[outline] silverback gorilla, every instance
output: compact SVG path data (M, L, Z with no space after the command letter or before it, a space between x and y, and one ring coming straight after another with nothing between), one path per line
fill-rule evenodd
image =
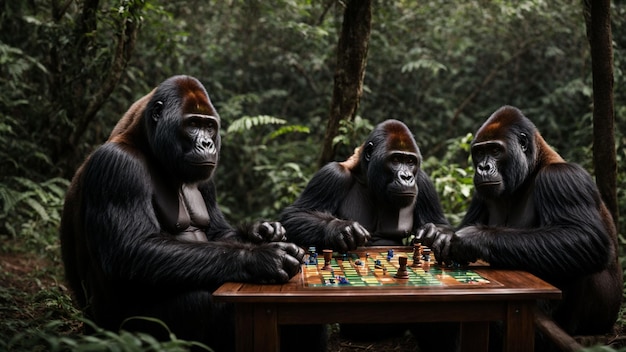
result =
M379 124L349 159L343 162L333 162L326 165L314 175L298 199L283 211L280 220L286 230L289 241L304 247L315 246L317 250L330 249L343 252L365 245L389 246L400 245L426 223L435 223L441 226L448 225L434 187L428 176L421 168L422 156L411 132L404 123L396 120L388 120ZM445 351L454 349L456 331L447 324L420 324L419 328L411 328L418 340L421 350ZM381 337L404 330L392 325L354 325L342 324L341 334L351 338L366 339Z
M432 246L437 258L448 262L467 263L481 259L496 267L518 269L528 271L560 288L563 293L563 300L544 308L565 331L571 334L598 334L610 331L616 319L622 296L622 273L618 263L616 230L611 216L604 204L591 176L580 166L566 162L546 143L532 122L514 107L504 106L495 112L478 130L470 148L475 170L474 181L475 193L467 213L455 234L430 228L421 234L423 243Z
M103 328L116 331L120 329L146 331L157 334L147 320L127 318L145 316L159 318L180 338L203 342L218 350L232 350L234 345L234 324L230 306L214 304L210 293L226 281L266 283L284 283L299 272L304 251L295 245L283 242L285 231L279 222L260 222L234 229L227 223L216 202L216 193L212 177L218 162L220 147L220 119L201 83L190 76L176 76L167 80L132 106L116 126L107 142L90 155L76 173L66 197L61 226L62 255L67 279L77 302L87 317Z

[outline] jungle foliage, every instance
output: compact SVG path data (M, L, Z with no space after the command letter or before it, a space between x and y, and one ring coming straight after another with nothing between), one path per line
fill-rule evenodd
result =
M0 0L0 207L0 251L17 250L12 243L45 253L58 263L57 231L64 193L76 168L92 150L105 141L113 126L131 104L172 74L187 74L197 77L206 87L223 121L223 150L216 177L220 203L231 222L274 217L299 194L316 169L329 110L343 9L341 0L240 0L218 1L192 0L36 0L24 1ZM592 173L592 102L591 65L581 0L505 0L419 1L375 0L372 6L372 24L363 93L355 120L343 123L336 138L335 160L348 158L374 125L388 118L401 119L413 130L425 159L424 168L432 175L451 223L458 223L468 203L472 188L467 147L473 133L500 105L515 105L534 121L547 141L567 159L579 163ZM612 6L615 91L616 145L618 153L618 197L622 218L626 211L625 129L626 120L626 3L616 0ZM620 220L623 243L626 221Z

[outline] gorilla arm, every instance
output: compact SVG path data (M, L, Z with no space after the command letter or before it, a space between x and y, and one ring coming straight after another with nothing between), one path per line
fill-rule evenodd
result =
M286 239L286 232L282 225L278 222L274 222L264 221L241 225L237 229L233 229L227 221L218 206L217 202L215 186L213 181L201 183L198 187L205 201L206 207L209 212L209 216L211 220L211 225L207 233L208 240L225 240L248 241L255 243L285 241Z
M114 282L140 282L154 287L175 286L215 289L225 281L272 282L285 282L299 271L304 252L292 244L278 243L255 245L244 243L217 241L194 243L177 240L172 234L164 233L157 220L152 199L154 190L145 160L114 143L108 143L93 154L85 168L83 184L84 233L88 251L92 257L90 261L104 275ZM209 208L211 215L216 213Z
M535 228L513 228L483 225L478 222L460 229L449 240L449 252L443 256L463 264L480 258L495 266L526 270L547 279L565 280L569 278L599 271L615 260L613 244L610 237L611 226L607 228L607 220L601 215L600 210L603 206L600 196L590 175L578 165L564 163L556 163L544 167L536 176L533 198L538 224Z
M370 234L362 225L355 221L336 218L339 208L354 185L355 179L349 170L339 163L330 163L325 166L314 175L301 195L294 203L283 211L280 221L287 231L288 240L302 246L315 246L318 250L329 249L344 251L350 250L362 245L370 238Z

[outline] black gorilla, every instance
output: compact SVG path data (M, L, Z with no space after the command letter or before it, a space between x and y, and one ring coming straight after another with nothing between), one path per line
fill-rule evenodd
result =
M399 245L425 223L448 224L442 209L435 189L429 178L421 168L422 157L411 132L401 121L387 120L377 126L360 148L347 161L329 163L316 173L295 203L284 210L279 219L287 231L289 240L302 246L316 246L317 250L328 249L345 251L364 245Z
M565 162L544 140L532 122L514 107L504 106L495 112L477 131L471 150L475 171L474 179L475 193L466 215L455 235L432 227L421 234L423 243L432 246L437 258L449 262L467 263L481 259L496 267L518 269L531 272L561 289L564 299L546 308L546 313L551 314L556 322L570 334L599 334L611 331L621 304L622 290L622 273L618 263L616 230L612 219L590 175L580 166Z
M295 203L284 210L279 219L287 231L288 240L305 247L315 246L318 251L329 249L344 252L363 245L391 246L400 245L426 223L436 223L443 227L448 225L433 184L421 167L422 157L412 134L405 124L396 120L387 120L377 126L361 147L346 161L329 163L316 173ZM422 350L445 351L455 349L457 330L450 324L420 324L411 329L416 336ZM403 332L403 328L393 325L341 324L341 332L344 336L361 339L376 339Z
M285 232L280 223L261 222L235 230L228 224L218 207L212 175L217 164L220 150L220 119L201 83L193 77L175 75L132 106L115 128L108 142L97 149L78 170L67 193L61 226L61 243L66 276L78 304L88 317L103 328L154 331L147 320L135 319L125 323L126 318L138 316L156 317L166 323L179 338L201 341L219 350L231 350L234 345L234 324L230 306L214 304L210 293L226 281L266 283L284 283L299 271L304 252L294 244L282 242Z

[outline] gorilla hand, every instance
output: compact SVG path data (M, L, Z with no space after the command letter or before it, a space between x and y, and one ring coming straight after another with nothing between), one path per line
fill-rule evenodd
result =
M259 222L252 224L247 232L248 234L249 240L255 243L265 242L269 242L286 241L286 231L280 222L273 222L265 221L263 222Z
M452 230L441 228L432 223L428 223L418 230L415 238L415 242L419 242L426 246L431 248L435 257L439 263L451 264L451 260L449 257L450 243L454 233Z
M365 244L365 243L372 238L370 234L360 223L353 221L335 219L329 223L329 229L325 236L325 244L331 249L341 252L345 252L356 249L356 248Z
M248 261L244 267L249 277L246 281L265 284L283 283L286 282L300 271L303 260L305 254L304 250L294 244L285 242L271 242L261 244L254 247L247 255L249 255Z
M489 262L489 250L485 247L478 244L486 242L482 241L476 241L477 237L480 236L480 229L474 226L470 226L458 229L450 242L449 255L451 259L460 264L465 265L471 262L476 262L479 258Z

